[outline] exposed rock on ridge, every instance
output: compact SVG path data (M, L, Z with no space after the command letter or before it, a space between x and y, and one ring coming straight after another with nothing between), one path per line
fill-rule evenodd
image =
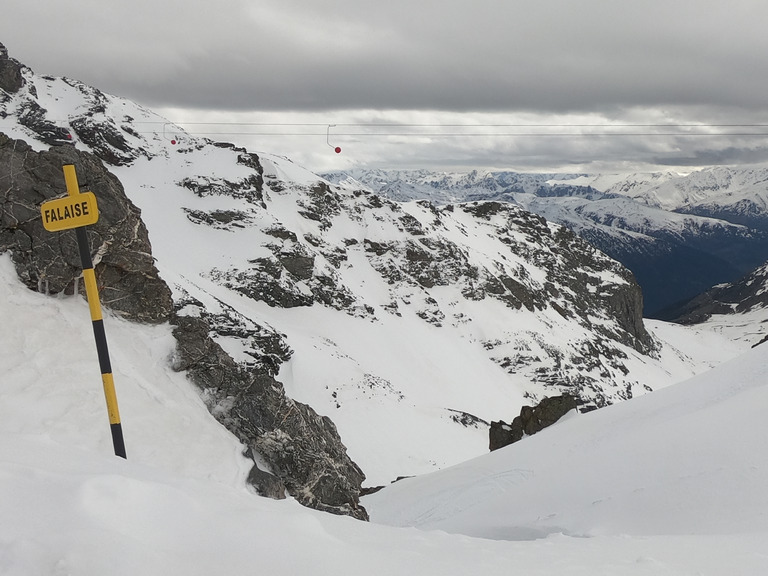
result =
M20 278L29 288L48 293L72 292L82 269L74 232L45 232L40 216L40 203L66 194L62 165L75 164L81 191L91 190L96 194L100 213L98 222L87 230L103 304L115 312L131 320L158 323L168 319L172 306L170 290L159 277L152 256L147 230L140 218L140 212L126 196L119 181L105 169L97 158L68 146L55 147L47 152L35 152L24 142L10 139L0 132L0 167L2 212L0 216L0 251L10 250Z
M525 436L530 436L550 426L572 410L577 409L578 405L577 399L569 395L563 395L543 399L536 407L522 406L519 417L517 415L509 425L502 421L496 421L491 423L489 434L489 449L493 451L521 440Z
M9 94L14 94L23 86L24 82L21 72L22 66L18 61L9 57L6 47L0 42L0 89ZM4 96L0 93L0 102Z
M321 510L367 520L367 514L359 502L360 487L366 476L349 458L333 423L329 418L320 416L310 407L286 397L282 385L268 374L246 369L232 360L209 336L210 326L203 318L182 315L174 318L174 335L179 343L174 368L185 372L200 389L211 413L243 442L270 464L274 476L265 471L252 472L250 479L260 493L267 495L280 493L274 490L278 479L301 504Z
M0 111L0 118L4 118L10 113L5 108L16 94L20 96L15 112L19 122L33 133L41 140L49 145L71 141L69 130L56 124L47 118L47 111L36 101L37 93L34 85L30 85L26 91L21 90L27 83L25 76L33 76L32 71L16 60L9 57L5 46L0 43L0 103L4 106Z

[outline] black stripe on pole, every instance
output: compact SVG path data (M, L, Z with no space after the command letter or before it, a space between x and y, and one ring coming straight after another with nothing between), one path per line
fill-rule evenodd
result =
M75 229L81 263L84 270L93 268L93 264L86 232L85 227L79 227Z
M107 374L112 372L103 320L103 319L92 321L94 337L95 339L101 374Z
M114 424L110 424L111 433L115 455L123 458L127 459L121 424L119 422Z

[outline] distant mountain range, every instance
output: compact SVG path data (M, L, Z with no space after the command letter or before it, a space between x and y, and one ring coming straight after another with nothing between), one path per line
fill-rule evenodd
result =
M736 280L768 259L768 167L740 169L718 167L683 175L670 173L610 175L533 174L510 172L443 173L426 171L364 170L324 174L328 180L342 186L362 188L399 200L427 199L437 204L454 202L488 200L512 202L551 221L565 225L607 254L621 262L632 271L644 290L644 313L647 317L674 318L679 305L716 284Z

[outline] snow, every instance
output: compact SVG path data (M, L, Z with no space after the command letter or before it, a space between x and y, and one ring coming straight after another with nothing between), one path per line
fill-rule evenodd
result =
M0 434L4 438L40 438L61 446L72 445L84 450L112 453L112 444L87 301L80 298L53 298L27 291L16 279L9 255L0 255L0 295L4 330L0 333L2 397L0 404ZM191 477L205 478L234 485L241 485L250 468L247 459L239 457L242 447L230 434L208 416L207 409L184 375L169 370L176 343L169 326L139 326L130 324L105 312L105 325L128 455L132 461L147 463ZM206 442L189 447L183 439L199 434L207 438Z
M0 337L0 513L0 573L10 576L37 574L92 576L106 574L300 574L508 574L511 570L533 575L757 575L768 569L768 508L764 405L767 399L765 353L760 347L693 380L601 411L571 417L521 443L434 474L400 482L364 500L374 520L368 524L303 508L292 500L272 501L255 496L244 486L247 467L240 444L210 417L191 384L170 369L173 349L169 326L135 326L106 313L105 320L129 459L113 457L87 305L80 297L48 297L31 292L17 282L9 256L0 256L0 311L5 327Z
M427 203L409 202L373 211L351 190L333 189L345 206L325 231L317 221L297 215L307 199L306 191L319 185L321 178L288 159L270 154L259 155L264 169L264 201L219 194L199 195L180 184L186 180L215 184L240 183L257 173L239 160L242 152L174 131L180 143L172 146L166 132L171 127L162 117L127 100L95 92L74 81L29 76L36 84L41 106L58 112L95 110L98 118L130 127L121 133L133 148L147 151L127 166L112 167L129 197L141 210L161 277L169 284L177 301L186 296L198 299L211 314L232 312L281 335L294 352L278 376L290 397L305 402L334 421L351 457L366 472L368 485L379 485L402 475L419 474L452 465L483 452L488 447L483 421L514 418L529 393L538 398L549 393L534 371L538 368L555 373L557 361L552 350L576 350L592 335L587 328L573 326L552 309L531 313L527 310L514 311L489 297L480 302L467 301L456 286L423 290L405 285L390 286L365 255L363 241L408 242L397 218L407 213L429 230L436 217ZM254 301L216 281L211 271L229 272L252 269L254 259L271 257L275 239L264 231L280 226L297 234L296 246L307 247L307 233L343 250L348 260L334 268L323 255L315 252L315 268L351 290L357 307L370 306L375 312L360 318L315 306L287 311ZM496 233L505 220L498 214L482 225L463 209L441 215L442 228L433 237L455 243L477 266L524 275L528 284L544 286L547 271L506 248ZM710 367L696 358L711 356L700 350L690 354L665 343L658 362L627 347L618 349L629 372L593 370L597 382L607 381L608 394L636 395L668 385ZM242 216L243 227L218 228L191 222L190 211L209 212L231 210ZM488 173L434 175L423 171L424 189L434 180L457 186L485 184ZM238 361L250 360L248 341L227 336L214 337ZM706 341L714 358L737 353L750 345L745 339L734 348L719 344L716 334ZM440 330L416 316L434 310L442 314ZM461 415L458 411L477 417L481 425L466 427L452 419ZM527 175L522 186L532 190L541 185L541 175ZM609 317L591 317L592 326L609 326ZM596 280L620 282L616 275L605 271ZM509 237L525 242L524 236L513 228ZM12 113L1 125L18 126ZM507 369L519 360L528 367ZM599 298L599 286L591 286Z
M550 333L563 320L552 311L511 316L509 309L496 300L468 301L455 287L435 288L429 293L447 314L440 331L414 314L417 305L428 308L422 292L405 286L393 290L364 255L363 239L389 241L402 235L391 220L367 210L357 221L346 211L337 216L329 232L320 231L318 222L297 216L301 187L315 185L319 179L290 161L275 157L263 158L267 209L226 196L199 197L176 183L190 173L188 165L234 182L243 175L231 170L233 151L205 145L182 153L137 160L129 167L114 168L131 199L141 208L161 275L176 291L185 290L214 312L227 305L259 323L282 333L294 354L277 375L290 397L308 404L334 421L353 460L364 470L369 485L381 484L403 475L418 474L451 465L483 452L488 441L485 427L463 427L451 418L464 411L485 421L512 418L526 402L523 393L530 384L524 374L511 374L488 358L488 343L498 341L494 354L500 359L517 353L500 342L516 340L518 347L534 347L543 358L545 342L527 343L530 334ZM361 302L377 308L376 321L349 316L321 306L284 309L251 300L210 280L210 270L249 269L248 260L271 255L264 245L270 240L262 230L280 224L301 237L309 233L340 244L346 239L357 239L358 245L347 249L349 260L335 272ZM458 210L446 222L445 234L459 239L477 262L496 268L493 259L501 244L492 224L481 230L466 212ZM237 230L221 230L193 224L179 208L199 210L236 210L248 215L254 224ZM508 266L524 267L529 277L541 284L547 279L543 270L510 253ZM401 205L403 211L424 223L434 219L428 208L413 202ZM243 360L242 346L233 339L216 339L235 359ZM554 339L578 341L584 334L567 328ZM650 369L647 377L657 387L673 381ZM400 317L381 310L396 298L401 302ZM277 185L269 186L274 178L292 178ZM643 393L647 389L634 383L634 393ZM462 234L462 227L472 230L470 238ZM348 192L346 200L353 203L353 194ZM315 267L324 265L318 256Z
M485 450L488 442L487 429L483 427L467 429L451 421L452 409L499 419L524 401L520 392L509 384L508 376L498 366L482 361L484 351L479 344L459 339L416 318L392 320L384 315L377 324L351 317L342 318L325 308L313 307L306 310L282 311L280 328L295 336L288 338L297 360L285 364L277 379L285 384L287 395L317 407L328 406L331 394L333 399L328 414L339 427L350 455L363 469L371 485L389 482L397 476L421 473L466 459ZM486 394L473 393L481 382Z
M414 526L495 539L516 539L520 533L543 537L554 532L586 537L615 534L639 536L768 532L768 496L762 488L768 481L768 468L764 461L768 446L768 422L763 411L768 399L766 347L759 347L687 382L585 415L577 415L519 443L449 469L397 483L364 501L375 520L389 524Z
M319 306L298 310L277 310L257 302L238 302L238 309L285 333L295 354L278 375L290 395L334 419L351 454L375 484L391 481L393 471L416 475L366 498L371 524L305 509L292 500L274 501L258 498L245 484L250 465L241 443L215 421L186 377L172 370L175 343L169 325L138 326L104 313L128 459L114 457L87 304L79 297L49 297L29 291L17 281L9 255L0 256L0 481L0 575L201 574L385 574L674 575L758 575L768 570L768 501L766 487L766 349L748 347L760 338L766 313L715 320L691 329L650 321L647 327L663 345L656 363L632 355L625 364L645 382L660 388L700 373L693 379L597 412L568 416L558 424L511 447L479 457L487 448L487 429L458 427L450 419L454 407L488 418L510 417L522 402L523 384L492 363L480 362L483 345L500 336L508 337L507 349L525 345L534 354L543 343L533 336L559 325L545 313L520 319L512 331L499 303L466 303L448 288L433 292L443 310L452 310L451 333L417 320L406 306L401 319L381 314L377 322L339 315ZM283 157L261 155L270 209L246 211L259 225L236 231L207 229L191 223L180 208L243 210L243 203L223 196L200 198L177 185L182 178L201 174L235 181L252 173L232 160L237 152L202 144L179 131L179 146L169 145L160 117L129 102L106 96L107 116L129 115L149 130L125 137L152 156L115 170L146 221L161 274L175 292L188 291L212 312L241 299L201 273L262 256L265 226L280 222L300 234L317 232L317 223L296 217L296 197L268 186L275 178L299 186L313 186L319 178ZM87 103L76 83L34 78L42 105L64 118ZM350 266L343 279L375 307L391 298L379 275L364 267L362 254L350 249ZM388 223L335 221L336 239L389 237ZM0 119L0 130L43 149L10 115ZM491 238L478 233L466 242L478 256L490 250ZM571 327L552 336L566 345L580 337ZM416 202L402 208L422 222L430 217ZM235 343L220 342L237 357ZM462 324L462 314L470 314L474 323ZM452 232L461 236L461 222L456 221Z

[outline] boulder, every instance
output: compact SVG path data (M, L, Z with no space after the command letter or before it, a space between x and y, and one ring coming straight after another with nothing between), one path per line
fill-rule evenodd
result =
M562 395L543 399L536 407L522 406L519 416L515 417L510 425L502 421L491 422L489 437L489 449L493 451L518 441L524 437L532 435L553 424L570 411L578 407L578 402L576 398L570 395Z

